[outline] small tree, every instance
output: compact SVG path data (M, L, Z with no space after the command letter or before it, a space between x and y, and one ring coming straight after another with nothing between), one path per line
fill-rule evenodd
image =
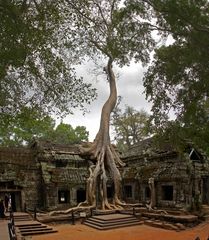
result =
M10 113L6 116L5 114L3 118L0 118L0 145L5 146L22 146L27 144L30 143L33 138L37 138L48 139L48 137L52 135L55 126L55 122L50 116L46 115L43 114L35 109L33 109L25 107L26 108L22 108L20 113L16 114L15 117L11 117Z
M132 145L138 143L146 137L148 136L148 132L149 116L144 110L138 111L133 108L127 105L123 113L119 107L118 107L113 111L112 124L114 131L115 135L115 139L118 149L123 152L127 150Z
M88 137L89 133L88 132L84 126L77 126L75 129L69 124L60 123L56 128L53 133L51 137L51 140L54 142L64 144L77 144L82 142L83 141L88 141Z

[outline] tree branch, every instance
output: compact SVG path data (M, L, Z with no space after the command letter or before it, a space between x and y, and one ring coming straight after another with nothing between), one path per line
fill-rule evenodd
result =
M189 17L188 19L183 16L185 15L181 15L179 12L175 12L175 14L187 24L191 25L195 30L203 32L209 33L209 29L205 28L200 25L194 25L197 23L193 24L190 20L189 22ZM163 10L158 8L155 3L154 5L150 0L144 0L144 2L145 2L151 6L152 8L153 6L153 9L159 13L163 14L164 13L170 14L169 13L171 12ZM163 17L164 19L164 16ZM163 29L162 30L163 32Z
M105 49L101 47L98 43L99 42L97 42L92 39L87 39L97 48L104 54L110 58L112 59L112 58L111 54L104 50Z
M102 18L108 30L108 24L103 14L103 12L100 5L99 5L97 1L98 0L92 2L98 7L98 8Z
M65 0L71 7L79 13L79 15L80 15L91 22L95 24L95 21L91 18L85 14L81 12L79 8L74 4L73 4L71 0Z
M110 15L111 19L112 22L113 20L113 14L115 2L117 0L113 0L111 7Z

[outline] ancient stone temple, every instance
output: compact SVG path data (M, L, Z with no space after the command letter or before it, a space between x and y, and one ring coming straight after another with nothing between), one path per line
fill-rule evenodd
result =
M62 209L77 205L80 202L84 201L86 196L86 180L88 176L89 161L82 158L79 154L79 145L72 146L68 145L54 144L50 142L37 141L26 148L0 148L0 198L4 198L6 194L11 196L12 207L14 211L21 211L25 209L32 209L36 206L40 209ZM126 163L126 167L121 169L122 177L122 197L126 202L148 204L151 196L148 182L151 177L154 181L154 185L156 197L156 207L163 208L181 208L190 209L199 207L203 204L209 204L209 163L207 157L201 152L191 145L186 146L184 151L178 151L172 148L170 144L166 144L162 147L155 148L151 139L147 139L139 144L134 146L122 156L122 160ZM107 191L108 197L111 198L114 190L112 186L111 179L109 179Z
M143 140L140 144L134 146L123 156L123 160L126 164L126 167L123 172L123 179L125 186L133 194L131 196L134 201L138 200L143 203L150 202L150 189L148 185L149 179L153 177L156 197L156 207L168 208L193 209L197 208L204 204L209 204L209 162L207 157L201 152L196 149L192 144L186 143L180 151L177 150L168 142L156 147L156 145L152 139Z
M80 157L78 153L78 146L69 146L57 145L47 142L34 142L29 148L0 148L0 197L4 197L5 194L10 194L12 202L13 210L16 211L24 210L24 208L33 209L35 206L42 209L64 208L75 205L79 202L85 200L85 186L86 178L88 175L88 162Z

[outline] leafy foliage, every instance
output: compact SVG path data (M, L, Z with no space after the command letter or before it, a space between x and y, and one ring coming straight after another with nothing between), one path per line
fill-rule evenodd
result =
M186 142L197 147L201 150L208 156L209 156L209 149L208 140L209 132L209 128L207 127L198 126L197 124L186 124L188 125L182 127L182 125L179 121L175 120L177 121L169 121L165 129L162 133L158 135L158 140L159 142L159 138L169 138L173 141L173 145L176 145L177 148L182 148L183 144L181 143ZM180 142L182 146L179 146L179 142ZM184 150L186 149L182 149L180 150Z
M0 140L0 145L3 146L19 146L24 145L30 142L34 138L44 138L46 139L53 133L55 125L55 121L52 118L37 111L36 110L25 107L26 108L23 108L21 112L14 117L12 117L8 113L7 117L1 117L0 115L0 133L1 131Z
M161 127L159 131L165 130L165 132L172 127L177 126L185 138L190 138L195 142L200 144L199 138L205 141L201 141L202 147L208 145L209 109L209 43L209 4L207 0L195 1L174 1L170 0L166 1L148 0L147 4L151 6L155 12L156 22L156 29L158 29L165 35L171 35L174 41L172 44L166 46L164 45L155 50L154 60L148 70L144 80L144 85L146 89L147 98L153 103L152 109L154 122L156 126ZM168 115L171 110L175 112L177 119L174 125L168 123Z
M149 116L144 110L138 111L131 107L127 106L124 112L118 107L114 110L112 120L112 124L114 131L115 135L115 139L118 149L123 152L129 148L130 146L139 142L148 136Z
M69 144L73 144L80 143L83 141L88 141L89 132L85 129L87 128L83 126L77 126L75 129L69 124L60 123L56 128L53 133L51 137L52 138L51 140L56 143Z
M25 107L21 109L23 110L14 117L8 114L6 118L4 114L3 119L0 114L0 146L21 146L29 144L33 139L49 140L55 143L66 144L74 144L79 143L83 141L88 141L88 136L89 134L84 126L77 126L75 129L69 124L60 123L55 129L55 121L51 117L40 112L35 109Z
M0 0L0 97L0 113L11 114L18 113L22 106L35 107L40 110L50 113L52 110L60 114L69 113L73 107L84 107L84 103L89 103L91 99L95 99L95 89L92 89L90 84L83 83L83 79L77 79L74 70L71 65L77 63L77 59L71 46L71 53L66 47L67 36L64 31L64 23L63 13L65 10L65 5L63 0L53 1L37 0Z
M144 63L147 63L149 59L149 50L153 49L154 42L152 38L151 33L147 24L144 19L148 20L150 17L142 1L140 1L141 9L141 19L136 18L134 13L132 13L128 7L127 9L121 0L104 0L94 1L86 0L82 1L72 0L73 1L67 0L66 3L68 10L66 14L66 21L72 23L67 25L65 31L68 35L70 46L73 45L79 56L83 55L94 58L102 55L111 59L120 65L129 64L132 59L140 60Z

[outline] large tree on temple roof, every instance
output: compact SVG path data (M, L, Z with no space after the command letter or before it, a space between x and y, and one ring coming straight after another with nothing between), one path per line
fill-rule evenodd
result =
M132 60L139 61L145 64L149 61L149 53L153 48L154 44L148 22L150 17L149 11L143 3L143 1L139 1L140 11L138 8L139 17L136 13L128 11L131 9L125 7L124 1L118 0L85 0L81 1L73 0L66 0L67 9L65 31L69 38L70 45L76 50L81 59L89 58L94 59L99 57L106 60L106 64L103 69L109 84L110 92L108 99L103 106L101 114L100 127L93 143L86 147L81 148L82 154L89 157L94 164L90 166L90 176L87 182L87 196L85 204L92 207L96 207L96 189L98 185L100 190L101 208L104 209L121 208L124 204L120 198L120 186L121 176L118 168L124 165L115 149L111 144L109 131L110 123L110 115L116 105L117 97L116 77L113 69L116 64L120 66L129 65ZM114 186L114 193L113 202L109 203L107 197L107 185L108 173L113 180ZM80 207L84 205L84 203L77 206ZM71 209L64 212L72 211Z

